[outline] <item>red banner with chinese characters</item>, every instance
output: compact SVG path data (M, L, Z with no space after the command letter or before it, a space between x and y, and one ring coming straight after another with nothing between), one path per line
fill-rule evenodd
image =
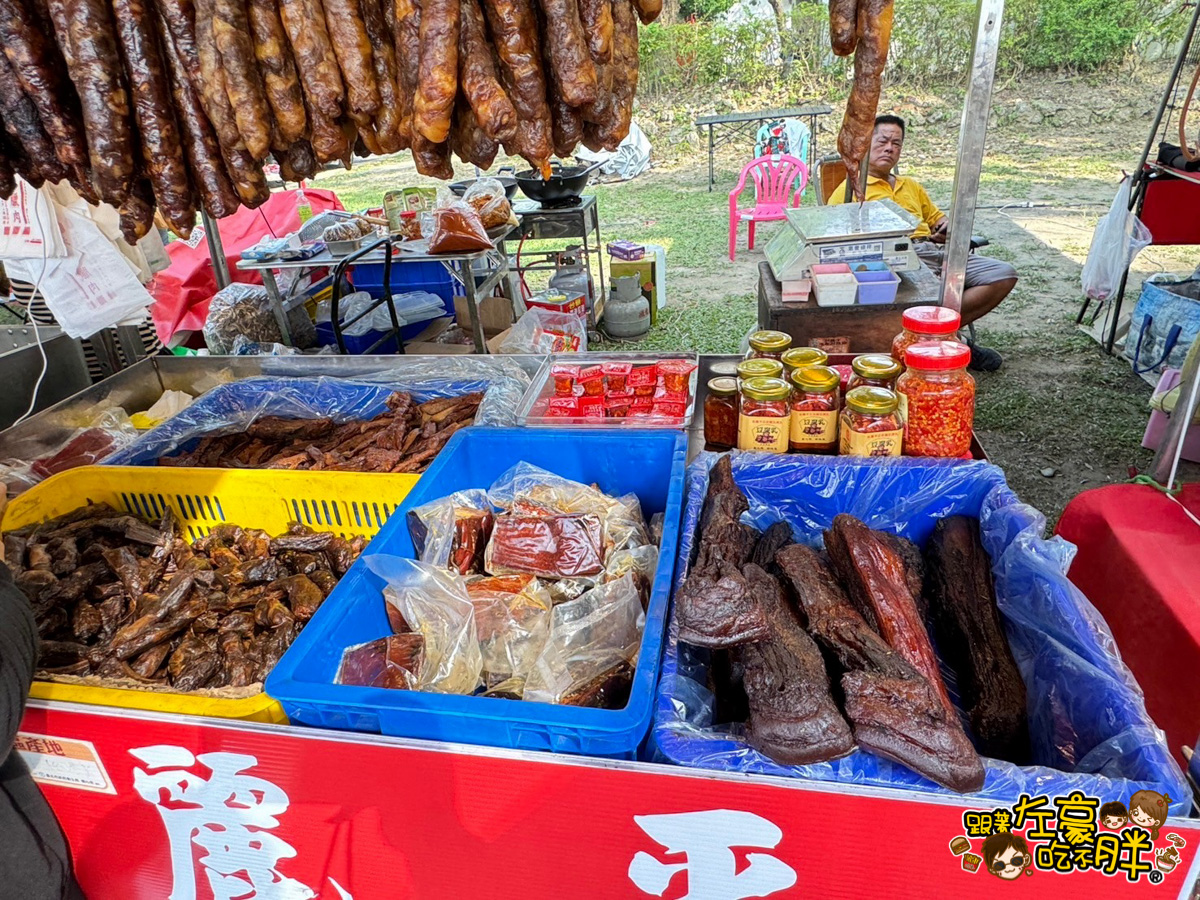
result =
M1148 798L1131 797L1122 815L1094 807L1087 797L1028 798L1003 809L979 808L908 793L709 773L675 768L409 741L323 731L140 714L94 708L36 704L28 709L17 748L29 762L69 836L81 883L92 900L301 900L488 898L663 898L667 900L740 900L753 897L1078 898L1185 896L1197 877L1200 820L1156 820Z

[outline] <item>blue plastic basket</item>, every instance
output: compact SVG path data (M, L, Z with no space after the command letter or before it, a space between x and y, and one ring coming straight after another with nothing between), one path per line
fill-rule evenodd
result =
M1136 789L1152 789L1172 797L1172 814L1186 813L1190 792L1161 735L1149 718L1134 678L1112 650L1112 638L1100 616L1064 574L1075 549L1059 538L1043 539L1045 520L1010 491L999 468L982 462L907 459L887 461L734 453L734 477L750 501L750 517L759 529L784 519L798 540L816 547L836 513L854 514L872 527L892 531L924 545L939 519L955 515L980 516L983 544L992 558L999 606L1029 697L1029 722L1036 765L1024 767L986 758L986 782L976 797L1013 802L1023 793L1065 795L1075 790L1107 800L1127 800ZM782 766L751 747L739 726L713 725L713 698L707 684L709 652L680 642L672 620L664 658L651 741L654 758L682 765L726 771L951 793L901 765L861 750L836 760L804 766ZM687 499L676 570L676 589L685 580L714 454L703 454L687 469Z
M380 331L373 330L358 336L343 334L343 339L348 355L365 354L385 333ZM331 323L321 322L316 325L317 342L321 346L337 346L337 340ZM396 337L393 335L373 351L374 355L390 354L396 353L398 348ZM419 325L423 327L428 323L423 322Z
M579 430L541 431L501 428L471 428L456 434L364 553L414 557L406 519L407 510L461 489L486 488L515 463L525 461L567 478L596 485L610 495L637 494L646 517L664 511L665 524L639 659L628 704L621 710L591 709L498 699L333 684L344 648L391 634L381 596L383 582L369 571L360 557L267 678L266 691L281 703L291 722L408 737L633 759L649 727L662 649L682 504L687 439L681 433Z
M184 410L103 461L103 465L155 465L159 457L186 452L194 448L204 436L226 430L242 430L258 416L277 416L285 418L309 418L330 417L342 420L368 420L384 412L388 398L397 390L408 390L419 403L438 397L453 396L487 389L487 382L446 381L440 382L423 381L416 390L398 383L371 384L330 377L304 378L256 377L218 386L205 394Z

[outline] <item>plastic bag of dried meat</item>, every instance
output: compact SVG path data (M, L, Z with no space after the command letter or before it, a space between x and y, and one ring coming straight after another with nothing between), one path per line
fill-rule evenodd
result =
M386 555L375 555L367 558L368 569L388 582L383 594L393 628L398 620L424 639L424 656L416 681L417 689L439 693L472 694L480 684L482 661L474 620L474 610L461 577L443 569L412 560ZM392 615L393 608L399 619Z
M424 638L419 632L400 635L395 635L347 648L344 652L336 680L337 684L396 689L417 689L424 658Z
M492 530L494 519L486 491L478 488L455 493L412 509L407 514L407 524L419 561L432 565L451 569L462 575L477 574L483 572L483 556Z
M493 248L493 244L479 216L473 208L464 202L458 201L434 210L432 216L432 228L429 239L429 252L433 254L442 253L470 253Z
M496 178L481 178L476 181L465 191L463 198L479 215L484 227L489 230L504 225L515 226L519 224L508 199L503 184Z
M233 283L221 290L211 299L203 331L206 346L215 355L228 355L233 352L235 340L240 335L253 342L264 343L283 342L283 335L265 290L261 286ZM288 323L293 345L302 349L312 346L316 340L315 326L303 308L297 308L288 313Z
M607 557L602 582L615 581L626 575L632 575L644 609L647 606L659 555L657 546L647 545L614 551Z
M527 573L550 579L596 576L602 572L604 562L601 520L597 516L549 515L542 513L531 515L510 513L497 517L484 557L484 569L492 575Z
M627 575L615 581L596 587L576 600L556 606L552 614L549 638L525 684L524 698L529 701L615 708L623 707L627 698L644 624L644 614L632 576Z
M480 644L485 685L492 688L515 677L524 679L533 668L544 646L550 630L552 601L549 593L536 577L528 574L470 579L467 583L467 593L474 607L476 631ZM509 690L519 694L515 685Z

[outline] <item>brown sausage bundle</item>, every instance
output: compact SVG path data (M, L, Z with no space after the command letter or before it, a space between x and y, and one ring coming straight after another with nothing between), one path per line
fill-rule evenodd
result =
M12 157L17 172L30 183L39 186L45 181L56 183L67 177L67 171L54 152L54 146L46 133L34 104L24 92L6 57L0 53L0 114L4 121L4 127L16 145L24 149L24 158Z
M862 161L868 158L881 87L883 70L886 64L893 21L893 0L859 0L857 24L858 42L854 61L855 77L838 140L838 149L846 168L848 181L857 199L864 200L861 178Z
M503 81L518 116L517 136L507 147L514 149L545 176L549 178L549 159L553 152L551 115L547 99L547 89L538 42L537 24L531 0L484 0L485 9L500 62Z
M154 220L155 202L153 190L149 181L143 177L139 177L134 182L124 202L119 209L119 225L123 238L132 246L148 233Z
M636 7L637 13L642 23L648 25L655 21L661 13L663 6L662 0L634 0L634 6Z
M270 151L270 114L262 81L258 68L245 0L214 0L212 8L212 30L224 72L226 88L237 126L249 153L256 160L263 160Z
M461 92L456 102L453 125L450 137L450 146L463 162L486 170L491 166L498 151L498 143L485 132L465 96Z
M67 0L70 41L74 62L73 75L80 97L91 165L100 198L116 206L124 202L130 190L134 171L134 137L130 119L129 95L125 86L113 23L105 0Z
M493 51L486 39L485 21L477 0L461 0L460 65L460 87L470 105L478 124L492 141L508 141L514 137L517 129L517 115L512 103L499 80Z
M142 162L155 201L173 230L182 237L190 235L196 216L194 197L186 166L166 69L159 47L151 12L146 0L113 0L112 6L130 85L135 118L141 138Z
M829 7L831 42L834 53L839 56L848 56L855 51L858 39L857 24L857 10L859 0L830 0Z
M637 87L639 71L637 20L631 0L613 0L614 31L613 58L611 63L612 95L609 109L605 111L606 121L600 123L588 122L584 129L584 142L590 149L615 151L628 134L632 123L633 104Z
M301 140L294 143L281 154L275 154L280 166L280 175L283 181L296 182L312 178L318 170L318 165L313 148L310 142L306 140Z
M420 24L420 62L418 86L413 105L413 128L431 142L440 143L447 139L458 86L458 47L461 15L459 0L423 0Z
M450 157L450 147L448 142L437 143L431 142L418 132L414 132L412 146L413 157L418 173L430 177L445 179L453 178L453 168Z
M15 172L9 158L10 149L6 140L0 134L0 199L7 200L16 190Z
M597 76L581 21L578 0L540 0L542 14L542 38L547 49L550 65L549 73L557 89L551 92L551 101L577 107L595 102L597 95Z
M333 51L338 63L346 90L349 113L359 125L367 125L381 104L373 66L371 44L356 0L324 0L325 21Z
M579 0L579 11L584 31L587 37L590 54L596 64L604 64L610 62L613 36L612 0Z
M410 146L413 142L412 119L412 104L419 76L419 59L420 49L419 30L421 10L417 0L395 0L392 4L392 24L394 47L397 63L400 106L398 110L400 134L403 143Z
M391 0L361 0L360 4L367 35L373 50L372 56L375 78L379 94L380 104L374 123L374 131L381 153L393 153L403 148L400 133L400 106L397 69L391 33L383 7L392 8Z
M38 22L24 0L1 0L0 5L0 44L24 91L32 102L60 160L67 166L84 164L88 158L83 126L79 119L78 100L75 90L67 79L64 61L55 43L47 39L42 24Z
M318 111L327 121L335 120L343 111L344 88L339 67L327 32L324 8L320 0L280 0L279 7L282 23L290 41L303 91L310 113Z
M254 41L254 51L263 79L266 98L272 112L279 139L285 144L292 144L302 139L307 130L307 118L298 75L276 3L272 0L248 0L248 18Z

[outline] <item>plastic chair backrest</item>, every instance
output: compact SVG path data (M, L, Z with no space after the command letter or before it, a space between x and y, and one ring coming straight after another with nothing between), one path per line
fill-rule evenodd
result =
M845 180L846 170L840 156L836 154L832 154L820 158L818 172L818 194L820 205L827 205L835 188Z
M796 191L797 195L805 188L808 178L807 165L799 159L790 155L760 157L749 162L743 169L736 187L730 196L736 198L745 187L748 178L752 178L755 188L755 206L761 208L775 207L784 208L790 204L793 183L800 179Z

